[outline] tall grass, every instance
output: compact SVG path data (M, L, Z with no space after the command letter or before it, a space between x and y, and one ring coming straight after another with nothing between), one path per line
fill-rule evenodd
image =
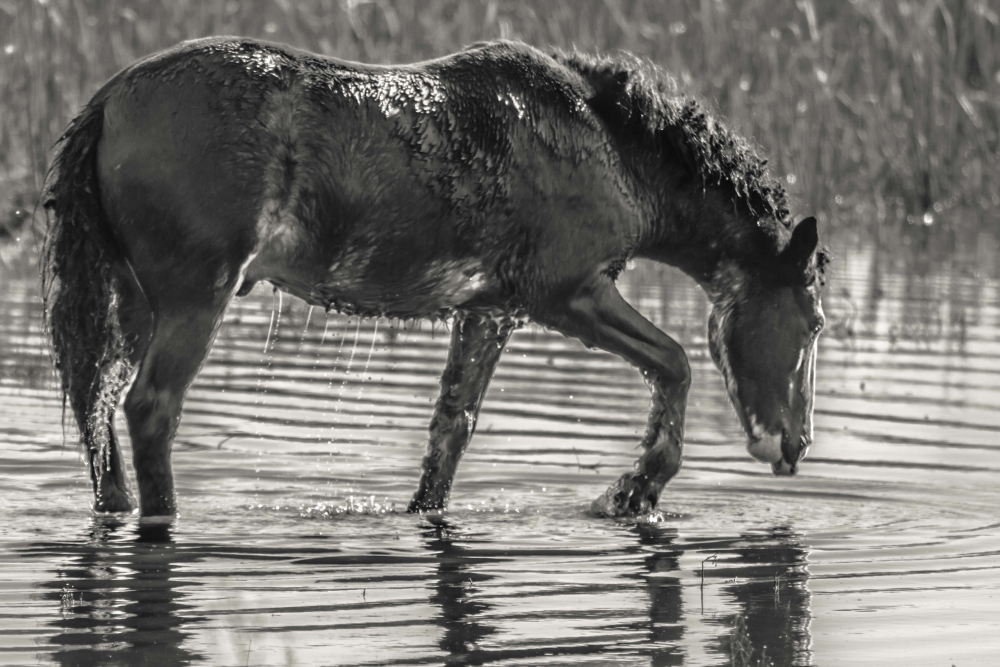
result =
M623 48L669 69L687 88L709 100L734 125L761 145L806 210L824 213L842 221L933 221L934 214L955 207L989 209L1000 208L1000 24L995 4L982 0L854 0L835 3L805 0L693 0L666 3L659 0L184 0L0 0L0 228L11 215L12 198L37 191L51 155L50 148L71 116L110 75L138 58L182 40L213 34L243 34L275 40L343 58L377 62L403 62L445 54L477 40L501 37L522 39L533 44L606 51Z

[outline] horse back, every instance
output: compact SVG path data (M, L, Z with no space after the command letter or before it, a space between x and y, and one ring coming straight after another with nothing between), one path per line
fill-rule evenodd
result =
M505 43L485 45L442 59L412 66L382 67L346 63L252 40L215 39L186 44L142 62L125 72L108 97L99 161L103 200L143 284L175 283L177 258L198 268L184 273L188 280L227 285L235 279L268 280L313 303L369 314L427 316L461 306L508 310L551 283L614 261L627 250L637 208L601 126L585 104L586 90L582 81L530 47Z

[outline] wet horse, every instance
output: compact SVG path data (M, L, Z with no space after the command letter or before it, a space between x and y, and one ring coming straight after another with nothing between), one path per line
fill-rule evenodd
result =
M714 306L708 324L710 348L749 440L749 452L779 474L792 474L811 441L816 342L823 323L820 289L824 259L813 218L792 225L784 191L752 149L694 100L678 94L666 75L629 57L603 58L538 50L509 40L480 44L448 57L412 65L378 66L349 63L251 39L214 38L188 42L150 57L120 72L95 94L62 136L45 191L49 222L43 256L43 291L57 369L87 452L97 511L126 511L134 508L113 423L122 390L131 383L124 401L142 515L171 515L176 509L170 454L186 391L200 369L230 301L263 280L314 305L371 318L454 318L452 341L412 511L443 509L491 377L511 333L526 319L622 357L641 370L653 394L640 460L592 505L597 514L614 516L649 512L680 467L690 368L682 347L625 303L614 282L629 258L645 258L678 266L704 288Z

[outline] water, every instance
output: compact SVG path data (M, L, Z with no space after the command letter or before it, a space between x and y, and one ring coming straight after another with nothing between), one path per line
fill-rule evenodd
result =
M649 400L639 374L617 359L534 328L514 334L485 402L477 434L460 467L450 510L445 517L407 515L450 334L444 327L312 316L301 302L275 299L262 288L232 307L209 361L190 393L174 451L181 517L172 526L92 516L89 483L72 435L65 442L32 280L7 275L0 291L0 493L6 512L0 528L0 662L16 664L319 664L988 665L1000 652L1000 278L995 241L988 237L955 254L889 253L869 245L840 252L825 304L830 324L819 349L816 444L797 478L776 478L744 453L737 421L704 346L705 299L687 279L641 266L625 274L623 290L631 302L686 345L694 371L684 469L662 498L660 522L616 522L589 517L588 503L632 464Z

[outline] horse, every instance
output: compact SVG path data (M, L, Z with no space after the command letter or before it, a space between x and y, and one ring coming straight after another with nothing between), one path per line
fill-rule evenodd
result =
M86 451L97 512L140 511L144 517L177 513L170 455L186 392L203 363L230 302L262 280L315 306L364 317L453 319L451 341L418 488L407 509L414 512L445 510L458 463L475 430L480 405L506 342L528 320L617 355L639 368L651 390L652 404L639 460L591 505L596 515L615 517L650 513L681 464L685 409L691 374L684 349L632 308L615 288L618 275L633 257L679 266L710 298L709 347L746 434L749 453L779 474L794 474L811 441L817 338L823 326L821 291L826 257L812 216L794 225L784 189L755 149L654 66L625 54L609 57L534 48L511 40L480 43L439 59L401 66L360 65L248 38L216 37L182 43L129 66L106 83L73 119L61 139L43 190L48 223L42 254L42 290L56 368ZM123 404L132 445L138 500L130 493L113 419L127 385Z

